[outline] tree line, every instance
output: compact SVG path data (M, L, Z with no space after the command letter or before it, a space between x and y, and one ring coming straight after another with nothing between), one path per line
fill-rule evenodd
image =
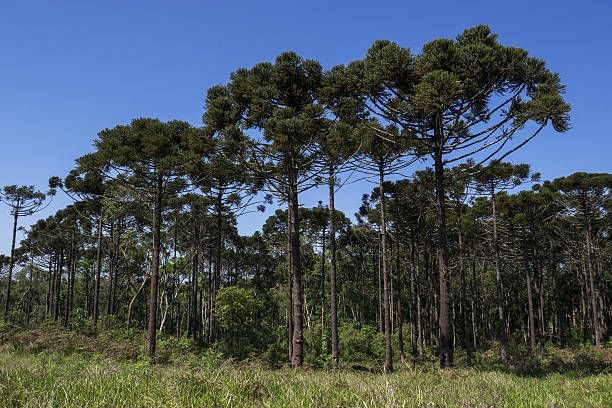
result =
M562 346L578 341L601 345L610 337L611 207L612 174L577 173L545 182L527 165L503 161L549 125L557 132L568 131L570 106L563 98L565 88L558 75L523 49L501 45L487 26L475 26L453 38L430 41L416 54L390 41L375 41L363 59L324 70L319 63L286 51L274 60L234 71L228 83L207 90L202 128L184 122L142 118L97 133L93 152L80 157L68 175L49 179L50 195L62 190L74 203L31 226L18 248L1 262L8 268L3 295L5 319L26 323L55 319L70 327L83 320L95 328L104 316L147 331L147 354L153 358L158 336L185 336L241 356L283 349L283 358L298 367L307 359L322 358L336 365L343 358L341 345L355 332L379 332L384 345L384 371L392 372L395 346L400 359L405 360L403 325L407 320L412 358L437 355L441 367L453 367L455 348L465 352L467 365L474 350L498 341L501 361L507 361L509 343L524 343L534 353L549 340ZM31 186L7 186L2 193L17 226L18 217L43 207L46 196ZM354 223L335 207L335 194L347 184L362 177L375 182L377 188L364 194ZM240 236L236 227L239 216L276 203L284 205L252 236ZM300 195L312 188L325 188L329 197L314 208L300 207ZM431 167L403 176L417 162ZM530 190L515 192L522 182L536 182ZM12 291L14 265L21 265Z

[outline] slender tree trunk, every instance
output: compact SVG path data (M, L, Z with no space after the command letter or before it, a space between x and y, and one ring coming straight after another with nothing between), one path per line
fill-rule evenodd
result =
M599 309L597 299L597 293L595 273L595 269L593 263L593 254L591 236L589 215L590 209L584 197L582 203L584 218L584 225L587 254L587 263L589 275L589 280L591 296L593 323L595 338L595 344L598 348L602 345L601 338L601 332L599 318ZM10 277L9 279L9 285L10 283Z
M293 269L293 341L293 353L292 366L297 367L303 365L303 331L302 298L302 275L300 255L299 218L298 207L298 193L297 176L293 161L292 160L289 173L290 181L290 196L289 204L291 208L290 238L291 250L291 257Z
M479 297L478 292L478 283L476 279L476 262L473 257L471 264L472 278L470 283L471 291L471 300L472 322L472 326L473 344L474 350L478 350L478 338L479 318L480 314L478 302Z
M404 287L400 270L400 245L399 236L401 229L399 219L399 215L396 210L395 215L396 221L396 238L395 267L397 279L397 293L396 298L397 306L397 320L398 342L398 349L401 361L405 362L404 344L403 337L403 314L401 298ZM395 198L396 202L397 198Z
M151 273L150 299L147 346L147 356L151 358L155 357L156 345L157 314L158 282L159 262L160 240L160 236L162 212L162 195L163 181L161 173L158 172L157 188L153 212L153 220L152 231L153 237L152 250Z
M49 274L47 291L46 295L46 299L45 318L47 318L51 311L52 297L53 290L52 286L53 276L53 253L51 253L49 257L49 268L48 270Z
M532 353L536 353L536 341L535 324L535 320L531 282L530 270L527 252L527 246L526 239L523 235L523 251L524 265L526 276L528 307L529 330L530 336L530 346Z
M70 318L72 298L73 292L72 269L74 261L74 236L75 234L73 230L72 234L68 256L68 266L67 293L64 308L64 327L68 328L70 325Z
M431 272L429 266L429 254L426 249L424 256L425 262L425 278L427 294L426 301L426 311L428 320L427 325L427 342L429 346L431 355L435 354L434 353L434 340L433 342L434 334L434 323L433 308L432 303L434 298L432 281Z
M60 305L60 295L61 283L64 255L63 251L60 251L59 259L56 276L55 293L55 299L54 320L57 321L59 317Z
M495 262L496 278L498 301L498 313L500 322L499 329L500 351L500 357L503 363L507 362L507 340L506 323L504 309L504 296L501 269L501 265L499 243L497 229L497 223L496 200L495 192L493 188L491 188L491 197L493 220L493 240L495 255Z
M131 321L132 315L133 305L138 295L141 291L145 285L148 279L148 276L145 276L145 278L141 284L138 289L134 294L134 295L131 300L128 307L127 326L127 327L128 332L131 326Z
M440 368L453 368L453 355L452 336L449 309L450 304L448 286L448 282L449 276L447 264L448 254L448 244L446 228L446 212L443 168L441 146L437 147L434 158L436 186L436 201L438 236L437 250L439 275L439 325L440 335L439 348Z
M70 302L68 316L68 328L71 328L71 321L72 313L74 306L74 289L76 270L76 263L78 259L76 254L73 252L72 262L70 269L71 272L69 294Z
M10 303L10 295L12 279L12 276L15 259L14 255L16 236L17 225L19 212L19 200L14 210L14 217L11 246L11 247L8 276L7 277L7 283L5 303L4 314L4 319L6 322L8 315Z
M188 284L189 288L187 312L187 338L190 338L192 334L192 330L193 324L192 320L194 303L193 302L193 286L192 281L193 277L193 273L188 274Z
M102 261L102 210L100 210L98 222L97 250L96 257L96 270L94 291L93 308L93 326L96 327L98 319L98 313L100 286L100 280Z
M292 220L291 213L292 209L292 205L288 205L287 218L287 257L287 265L288 281L287 298L288 302L287 307L287 325L288 347L288 353L289 361L293 363L293 294L292 296L293 288L293 268L291 242L290 227Z
M221 259L223 246L222 237L222 193L220 190L217 196L217 215L216 213L217 220L215 264L214 273L214 282L212 294L211 313L211 321L212 331L211 342L215 342L218 340L219 330L217 319L215 312L216 308L216 296L220 287L221 271Z
M112 296L113 288L113 280L114 276L113 272L114 268L114 230L115 224L114 226L114 221L111 221L110 226L110 231L109 236L110 246L111 250L109 251L108 258L109 280L108 292L107 303L107 315L111 315L113 308L113 300Z
M378 298L378 315L379 331L384 334L383 303L383 290L382 277L381 244L380 231L378 235L377 258L378 285L377 300Z
M191 302L192 306L191 311L192 313L191 318L192 328L191 332L192 336L192 340L195 341L197 336L198 326L197 322L198 310L197 294L198 284L198 275L199 253L199 225L195 225L195 242L194 254L192 262L191 297Z
M555 301L555 308L557 320L557 333L559 341L561 348L565 348L565 338L564 327L565 325L562 313L561 306L561 302L558 283L557 274L557 262L554 258L550 265L553 281L553 289Z
M212 269L213 261L213 250L211 245L209 248L208 280L208 296L207 300L208 304L207 306L208 312L207 310L208 315L207 336L209 342L211 342L212 332L212 292L214 284L213 279L214 281L213 268Z
M419 359L423 360L423 337L421 305L420 291L419 278L419 271L418 264L419 255L417 251L417 255L415 265L416 292L417 321L417 331L419 350Z
M384 180L384 173L382 163L379 167L379 183L380 205L381 244L382 260L383 290L384 316L385 351L385 372L390 373L393 371L391 333L390 310L390 286L388 269L386 245L386 231L385 208L385 199L383 186Z
M331 338L332 360L332 365L337 366L339 361L339 350L337 306L336 279L336 248L335 225L335 189L333 177L333 170L330 168L329 195L329 207L330 212L329 225L329 237L330 267L330 300L331 322Z
M588 335L588 321L587 317L588 311L587 300L588 294L586 277L585 264L584 259L582 259L582 275L580 275L580 271L581 270L577 269L578 278L581 283L580 287L581 291L581 312L582 334L583 338L586 343Z
M535 236L532 231L532 258L534 274L534 287L536 292L538 325L538 334L541 347L544 348L545 336L544 304L543 291L543 272L540 267L539 259L537 249L537 244Z
M411 329L412 336L411 340L412 352L413 356L416 356L417 350L417 340L415 336L417 329L417 302L416 295L417 287L415 265L415 251L414 232L411 228L410 235L410 298L411 302L410 307Z
M471 367L471 353L469 329L467 302L467 293L465 274L463 247L463 241L461 219L461 202L458 206L457 217L458 245L459 253L460 284L461 286L461 309L463 320L463 337L464 347L466 351L466 364Z
M322 244L321 265L320 288L320 293L321 315L321 330L323 334L325 327L325 242L326 238L325 235L326 227L323 227L322 234ZM321 337L322 341L324 338L322 335ZM324 346L322 343L322 347Z

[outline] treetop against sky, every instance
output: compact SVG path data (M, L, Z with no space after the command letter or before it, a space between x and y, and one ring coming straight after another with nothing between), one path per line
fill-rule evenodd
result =
M610 172L609 161L612 144L607 133L612 83L601 79L612 69L612 51L607 42L612 32L608 21L612 5L604 0L586 5L572 2L521 2L495 5L479 1L411 4L397 1L374 6L371 2L352 1L295 3L285 2L213 4L191 1L174 4L163 2L121 2L54 4L40 1L6 4L0 17L0 52L6 62L0 65L0 134L4 143L0 156L0 185L33 185L45 190L49 176L65 176L74 166L74 159L93 150L92 142L100 130L128 123L136 117L157 117L164 121L179 119L200 127L207 88L228 82L231 71L273 59L283 51L292 50L305 58L319 60L324 69L365 57L368 48L376 39L388 39L417 53L425 43L436 38L452 38L469 26L486 23L498 36L501 44L523 48L535 57L543 59L551 71L558 72L567 88L565 98L572 106L571 130L561 135L548 127L524 148L509 157L509 161L528 163L547 180L577 172ZM349 216L357 210L360 193L372 190L367 181L345 186L338 194L335 206ZM242 234L251 234L277 208L271 205L265 213L242 216L239 225ZM0 253L7 253L10 246L9 208L3 208L0 226ZM310 208L328 193L324 187L304 193L299 201ZM46 217L68 204L69 198L59 194L52 205L34 217ZM406 169L407 174L432 163L421 163ZM34 218L23 217L20 226L32 225Z

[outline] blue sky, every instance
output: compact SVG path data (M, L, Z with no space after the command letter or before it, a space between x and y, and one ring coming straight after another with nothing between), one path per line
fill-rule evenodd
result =
M424 43L439 37L453 37L469 26L487 23L503 44L520 47L545 60L550 70L559 72L567 88L566 100L572 104L572 131L558 135L549 128L510 158L511 162L527 162L547 180L577 171L610 172L612 145L610 130L612 83L608 78L612 70L611 24L612 1L529 1L505 2L480 1L380 2L344 1L266 1L252 2L157 1L52 2L44 1L3 2L0 19L0 185L33 184L44 190L50 175L64 176L74 165L74 159L93 150L92 142L98 131L127 123L134 117L157 117L162 120L181 119L200 126L205 92L210 86L227 82L232 71L263 61L272 61L280 53L291 49L304 57L319 60L324 68L362 58L374 39L389 39L418 52ZM372 189L366 182L351 185L340 192L336 206L350 215L357 209L361 194ZM0 207L0 254L9 252L11 223L6 206ZM70 202L60 194L49 208L33 218L20 219L20 225L28 227L39 217L46 217ZM238 226L245 235L260 227L267 215L257 214L243 217ZM303 196L305 206L314 206L320 198L326 201L326 190L313 191Z

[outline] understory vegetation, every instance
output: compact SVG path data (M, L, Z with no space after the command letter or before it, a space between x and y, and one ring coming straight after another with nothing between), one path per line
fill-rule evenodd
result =
M81 407L85 406L132 407L245 407L260 406L283 407L405 407L429 406L468 407L545 407L568 406L608 407L612 402L612 354L609 349L598 350L592 346L562 350L548 345L538 357L527 357L526 351L510 348L510 365L500 364L498 357L490 349L477 351L471 368L464 367L459 356L456 370L438 370L436 358L427 358L418 364L399 365L393 374L383 374L384 350L381 359L367 359L356 364L343 364L337 368L314 369L309 363L299 370L288 366L272 369L269 363L259 357L234 362L213 349L170 337L159 341L156 365L146 358L144 344L145 332L107 329L94 333L67 331L50 323L42 327L26 329L8 325L0 326L0 400L5 407Z

